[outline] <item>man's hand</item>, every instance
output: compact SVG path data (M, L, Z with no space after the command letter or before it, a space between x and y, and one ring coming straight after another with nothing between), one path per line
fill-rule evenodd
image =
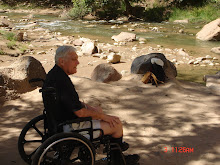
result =
M120 123L120 119L117 117L116 116L104 115L105 116L101 119L104 121L108 122L110 125L110 127L114 127L118 124Z

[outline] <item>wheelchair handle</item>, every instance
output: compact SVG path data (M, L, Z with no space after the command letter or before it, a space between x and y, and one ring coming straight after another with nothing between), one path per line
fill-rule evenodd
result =
M34 79L30 79L29 82L30 83L42 81L43 83L45 80L41 78L32 78Z

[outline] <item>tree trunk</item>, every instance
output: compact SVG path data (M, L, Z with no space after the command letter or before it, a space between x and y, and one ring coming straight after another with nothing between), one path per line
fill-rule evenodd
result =
M128 15L132 15L132 6L130 4L129 0L124 0L126 8L126 12Z

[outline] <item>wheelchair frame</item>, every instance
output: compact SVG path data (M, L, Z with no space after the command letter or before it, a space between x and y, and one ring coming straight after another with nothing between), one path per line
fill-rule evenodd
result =
M43 95L45 110L44 108L43 114L36 117L26 124L21 133L18 140L18 150L21 157L27 164L37 165L44 164L55 164L64 165L69 163L73 163L79 159L83 165L95 165L95 160L96 150L103 143L104 147L103 153L107 153L107 165L126 165L126 163L120 147L117 143L110 143L110 135L104 136L103 130L99 129L92 129L92 117L78 118L73 120L67 121L58 125L52 121L52 122L48 120L51 115L46 107L48 108L56 102L57 97L56 92L54 88L48 87L50 88L43 88L39 90ZM91 128L71 131L70 133L63 133L63 126L67 124L78 123L85 121L91 121ZM40 136L40 140L27 140L26 135L30 133L33 128ZM33 145L40 143L37 147L32 150L30 154L25 150L25 145L29 144ZM54 161L46 162L46 154L52 150L56 150L53 152L53 156ZM73 150L77 147L79 147L78 152L78 157L73 160L69 160L73 154ZM93 137L93 131L97 130L101 130L101 136L95 139ZM79 133L87 130L90 139L88 139ZM30 82L45 81L41 79L35 79ZM38 129L37 124L43 121L43 126L41 125ZM47 100L44 100L46 96ZM70 155L68 159L67 155ZM77 162L76 164L81 164Z

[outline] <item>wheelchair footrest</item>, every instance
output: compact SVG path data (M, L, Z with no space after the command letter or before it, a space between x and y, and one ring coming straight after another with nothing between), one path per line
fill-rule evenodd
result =
M120 147L119 144L115 143L110 143L110 154L109 152L110 156L110 160L108 165L117 165L115 164L120 165L126 165L126 162L124 156Z

